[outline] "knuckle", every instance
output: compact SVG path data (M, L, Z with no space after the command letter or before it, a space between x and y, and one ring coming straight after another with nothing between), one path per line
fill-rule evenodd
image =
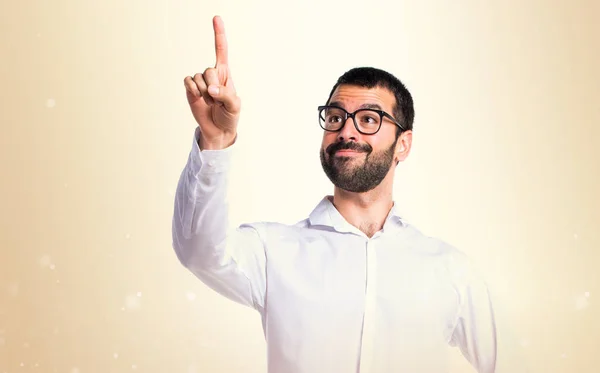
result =
M207 68L204 72L203 75L209 75L209 76L214 74L216 71L216 69L211 67Z

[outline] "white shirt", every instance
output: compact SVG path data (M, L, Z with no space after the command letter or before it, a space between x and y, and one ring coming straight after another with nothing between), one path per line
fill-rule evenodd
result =
M479 373L494 373L496 360L496 335L494 317L487 286L461 251L437 239L426 236L402 219L393 207L382 229L370 238L345 220L326 195L307 218L293 225L270 222L258 222L229 229L227 194L231 156L236 144L222 150L200 150L197 144L200 128L196 128L192 149L178 183L172 228L174 249L181 263L211 288L232 300L253 308L260 313L267 345L268 373L442 373L448 370L445 360L450 347L456 345Z

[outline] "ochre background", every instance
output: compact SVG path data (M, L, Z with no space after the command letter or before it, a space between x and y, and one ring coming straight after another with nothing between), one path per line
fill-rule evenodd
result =
M372 65L391 71L405 82L415 98L416 114L413 153L398 171L395 197L405 218L427 234L439 237L465 251L481 268L494 292L501 331L501 366L527 366L531 372L596 373L600 367L600 276L600 218L600 6L598 1L401 1L212 1L65 1L24 0L0 5L0 158L2 174L0 206L0 372L264 372L267 363L259 315L212 292L179 264L171 247L171 224L175 186L191 147L194 125L184 94L183 78L215 65L211 16L221 14L227 28L232 73L243 103L232 189L234 223L261 220L293 222L304 218L330 187L317 158L321 135L316 113L338 76L353 66ZM453 372L471 372L459 355L455 355Z

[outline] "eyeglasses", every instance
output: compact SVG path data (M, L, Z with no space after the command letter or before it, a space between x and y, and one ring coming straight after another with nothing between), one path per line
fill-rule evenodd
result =
M319 116L320 127L327 131L334 132L340 131L346 123L348 118L352 118L356 129L362 134L369 135L375 134L380 130L384 117L389 119L403 130L404 128L393 116L381 110L373 109L360 109L350 113L344 109L336 106L318 106Z

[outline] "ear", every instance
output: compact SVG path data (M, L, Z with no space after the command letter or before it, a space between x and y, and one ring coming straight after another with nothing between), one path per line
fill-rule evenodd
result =
M398 139L396 144L395 153L395 159L396 163L404 161L408 156L410 152L412 144L412 132L413 131L409 130L402 133Z

